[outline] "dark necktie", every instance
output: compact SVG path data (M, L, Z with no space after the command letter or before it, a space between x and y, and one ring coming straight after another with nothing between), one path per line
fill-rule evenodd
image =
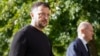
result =
M89 46L90 45L86 44L88 51L89 56L90 56L89 47Z

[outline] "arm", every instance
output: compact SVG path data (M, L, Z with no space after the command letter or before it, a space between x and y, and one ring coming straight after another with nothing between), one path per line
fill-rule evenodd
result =
M26 35L25 36L24 32L18 32L14 37L11 47L10 54L9 56L25 56L25 52L26 52L27 45L26 40L27 42Z
M76 45L72 43L68 48L67 51L66 56L81 56L81 52L78 50L80 50Z

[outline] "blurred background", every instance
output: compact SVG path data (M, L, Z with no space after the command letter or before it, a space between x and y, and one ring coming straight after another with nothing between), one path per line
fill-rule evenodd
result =
M20 30L18 29L20 29L25 26L29 24L30 24L31 19L30 15L30 11L32 4L33 4L38 1L42 1L47 2L50 4L51 9L51 13L49 25L43 30L48 36L52 44L53 48L53 52L55 56L65 56L68 45L77 37L77 32L76 32L78 24L83 21L88 21L93 25L95 34L94 35L94 41L93 39L90 43L91 48L91 52L93 56L98 56L96 55L100 56L100 0L0 0L0 56L8 56L10 44L11 44L13 37L14 34Z

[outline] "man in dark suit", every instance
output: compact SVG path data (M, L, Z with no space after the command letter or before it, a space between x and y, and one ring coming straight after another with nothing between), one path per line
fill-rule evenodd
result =
M48 23L49 22L50 8L48 4L44 2L38 2L32 6L32 10L30 14L31 18L32 18L31 25L29 25L23 28L18 32L15 34L13 41L11 45L10 52L9 56L53 56L52 49L51 45L48 38L47 37L42 31L42 30Z
M69 46L67 50L66 56L91 56L89 51L88 42L93 39L93 37L92 39L94 32L93 34L93 29L92 25L88 22L83 22L81 23L80 23L77 30L78 34L78 36L75 41L72 42Z

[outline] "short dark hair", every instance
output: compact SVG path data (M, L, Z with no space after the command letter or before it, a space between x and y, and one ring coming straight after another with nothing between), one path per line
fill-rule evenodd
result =
M38 2L34 4L33 5L31 9L31 11L35 8L41 6L42 5L50 9L50 7L48 3L44 2Z

